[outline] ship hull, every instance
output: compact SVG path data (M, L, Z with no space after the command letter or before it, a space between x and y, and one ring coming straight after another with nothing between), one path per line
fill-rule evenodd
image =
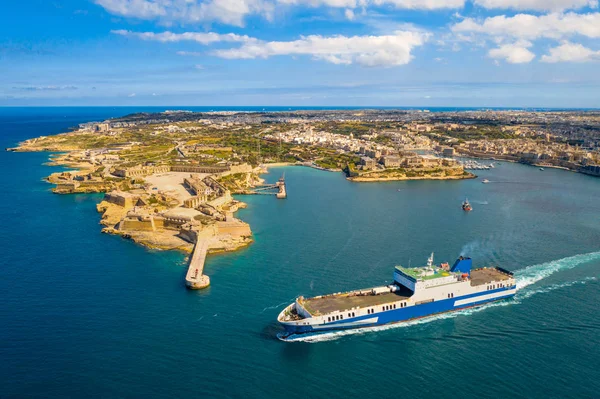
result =
M386 311L376 313L359 317L342 320L334 322L321 324L302 324L291 322L280 322L286 330L286 335L322 332L363 328L368 327L373 327L406 322L413 320L483 305L513 297L516 293L516 286L513 286L482 293L447 299Z

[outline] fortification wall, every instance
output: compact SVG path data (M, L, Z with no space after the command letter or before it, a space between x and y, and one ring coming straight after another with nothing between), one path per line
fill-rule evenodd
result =
M152 218L144 219L126 218L120 222L119 229L122 230L150 231L156 231Z
M105 194L104 199L105 201L124 207L133 207L138 197L125 193L111 192Z
M181 229L179 233L179 237L180 237L184 240L191 243L195 243L197 242L197 238L198 236L196 231L191 229Z
M251 236L252 234L250 227L247 223L236 221L232 222L228 221L226 222L218 222L216 223L218 234L228 234L234 237L244 237Z
M61 192L72 192L77 188L80 186L79 182L64 182L66 183L61 183L57 184L54 190L54 191Z
M223 172L222 171L221 176L227 176L232 174L241 173L250 173L253 171L253 167L249 164L242 164L238 165L232 165L228 168L231 170Z
M170 171L177 172L193 173L216 174L231 170L229 166L220 166L186 165L173 165L170 167Z
M161 216L154 216L153 219L153 221L155 229L163 229L165 228L164 223L164 218Z

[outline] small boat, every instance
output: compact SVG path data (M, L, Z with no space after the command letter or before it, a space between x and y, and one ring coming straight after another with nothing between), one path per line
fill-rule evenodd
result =
M539 170L542 171L545 169L542 167L540 167Z
M490 182L488 179L483 179L482 182L484 184L486 184Z
M468 212L472 210L472 207L468 200L469 199L464 199L466 200L462 203L462 207L463 211L464 211Z

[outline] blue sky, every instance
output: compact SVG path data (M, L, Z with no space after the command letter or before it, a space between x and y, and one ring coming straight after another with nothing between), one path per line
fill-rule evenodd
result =
M5 2L0 19L0 105L266 105L431 106L600 107L600 11L597 0L25 0Z

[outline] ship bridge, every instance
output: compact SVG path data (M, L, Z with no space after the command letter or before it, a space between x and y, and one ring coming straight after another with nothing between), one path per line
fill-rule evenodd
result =
M401 266L396 266L394 274L394 281L398 284L407 288L414 292L420 288L426 288L441 285L453 283L457 281L460 275L458 274L436 266L431 266L411 268L405 268Z

